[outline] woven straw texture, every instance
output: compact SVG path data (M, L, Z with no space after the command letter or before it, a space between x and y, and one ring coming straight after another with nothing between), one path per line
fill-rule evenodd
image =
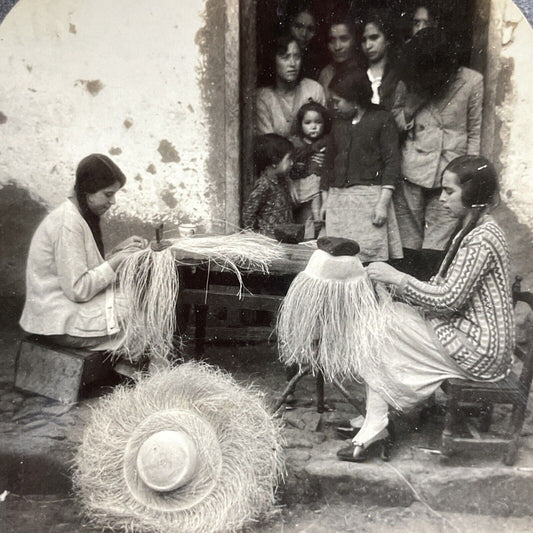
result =
M142 379L134 388L121 387L100 402L93 412L75 461L74 476L75 486L90 519L100 526L128 532L189 533L212 533L222 531L237 531L248 522L271 512L274 504L274 491L283 472L282 449L279 423L267 411L261 394L252 388L240 386L228 375L207 365L196 363L186 363L174 369ZM184 431L193 439L200 455L197 475L186 485L168 493L160 494L143 485L134 470L136 452L144 440L154 433L163 430Z

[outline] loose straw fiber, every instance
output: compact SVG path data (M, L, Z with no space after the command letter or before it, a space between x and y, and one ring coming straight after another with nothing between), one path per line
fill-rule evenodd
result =
M133 389L122 387L102 400L93 412L75 461L74 481L76 489L90 519L101 527L128 532L171 533L210 533L240 530L247 522L270 512L274 503L274 490L283 471L282 450L279 423L267 412L262 396L254 389L240 386L228 375L204 364L189 363L142 380ZM142 491L138 486L140 481L133 478L131 448L158 430L186 431L196 444L200 454L200 471L188 484L169 493L158 493L145 486Z
M152 357L167 358L173 350L176 325L176 307L179 287L178 266L180 262L173 257L176 251L187 252L201 256L219 266L234 273L238 280L241 294L244 287L241 272L253 269L266 273L270 262L281 257L283 253L281 246L273 239L251 232L245 231L237 234L205 237L190 237L173 240L171 246L161 251L155 251L150 248L131 254L122 263L118 271L118 290L125 302L124 308L119 317L119 323L123 334L122 341L114 352L135 362L145 354Z
M310 365L314 372L321 371L328 380L348 378L353 379L363 378L378 371L380 362L385 355L384 351L391 338L390 333L399 323L390 298L383 290L384 296L378 302L371 282L366 275L349 281L323 280L301 272L292 283L284 300L278 317L277 326L280 359L287 365Z

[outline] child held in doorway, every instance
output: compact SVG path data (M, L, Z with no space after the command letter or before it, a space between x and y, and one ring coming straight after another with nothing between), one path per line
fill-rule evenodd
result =
M322 198L321 214L326 219L326 235L352 239L357 241L361 246L360 258L362 262L381 261L402 257L402 246L391 197L400 176L400 155L398 134L394 118L390 112L379 106L371 103L372 89L367 74L361 70L337 74L329 84L332 106L336 116L327 143L325 168L321 182Z
M293 222L293 208L289 188L289 174L293 165L293 154L294 148L291 142L286 138L276 134L267 134L259 137L255 143L254 155L256 171L259 176L255 186L244 205L242 219L244 227L274 238L274 230L276 226Z
M290 175L291 179L290 186L292 199L296 203L295 212L296 222L306 224L320 221L321 198L320 193L320 182L323 171L323 166L328 134L331 128L331 122L329 114L325 107L316 102L308 102L301 107L297 114L297 125L298 135L291 139L295 147L294 164Z

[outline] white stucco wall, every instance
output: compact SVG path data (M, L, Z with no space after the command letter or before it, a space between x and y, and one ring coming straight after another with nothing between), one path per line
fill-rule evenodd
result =
M209 188L206 173L208 134L198 79L203 60L195 40L198 31L205 23L202 16L204 0L19 0L0 27L0 188L9 181L24 187L48 207L53 207L64 199L71 187L77 162L88 153L99 152L111 155L129 178L110 217L125 215L150 223L185 218L200 222L209 230L209 202L204 201Z
M496 151L502 168L501 176L503 199L517 215L520 221L533 230L533 150L532 145L533 129L533 30L523 15L513 2L506 0L493 0L491 8L491 23L493 27L493 40L490 44L498 53L498 60L493 62L493 71L489 77L490 83L496 83L494 102L494 112L498 123L495 130L500 146Z

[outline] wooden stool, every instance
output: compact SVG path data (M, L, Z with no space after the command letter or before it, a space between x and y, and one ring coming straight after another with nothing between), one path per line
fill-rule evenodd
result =
M514 354L522 361L522 368L519 377L513 374L500 381L494 383L451 379L443 383L442 388L449 396L447 403L441 450L446 457L462 450L477 449L485 453L496 452L503 453L503 462L507 465L515 464L520 434L523 425L533 374L533 346L527 352L517 347ZM491 417L494 404L507 404L512 406L511 420L506 434L502 437L490 435ZM519 291L519 278L513 287L514 302L525 301L533 310L533 294ZM480 417L479 430L471 424L460 424L466 421L467 415Z
M83 387L93 382L107 378L113 374L111 360L107 352L68 348L54 344L48 342L40 336L31 335L24 338L20 343L17 355L15 374L15 387L22 390L42 395L64 403L72 403L76 402Z

